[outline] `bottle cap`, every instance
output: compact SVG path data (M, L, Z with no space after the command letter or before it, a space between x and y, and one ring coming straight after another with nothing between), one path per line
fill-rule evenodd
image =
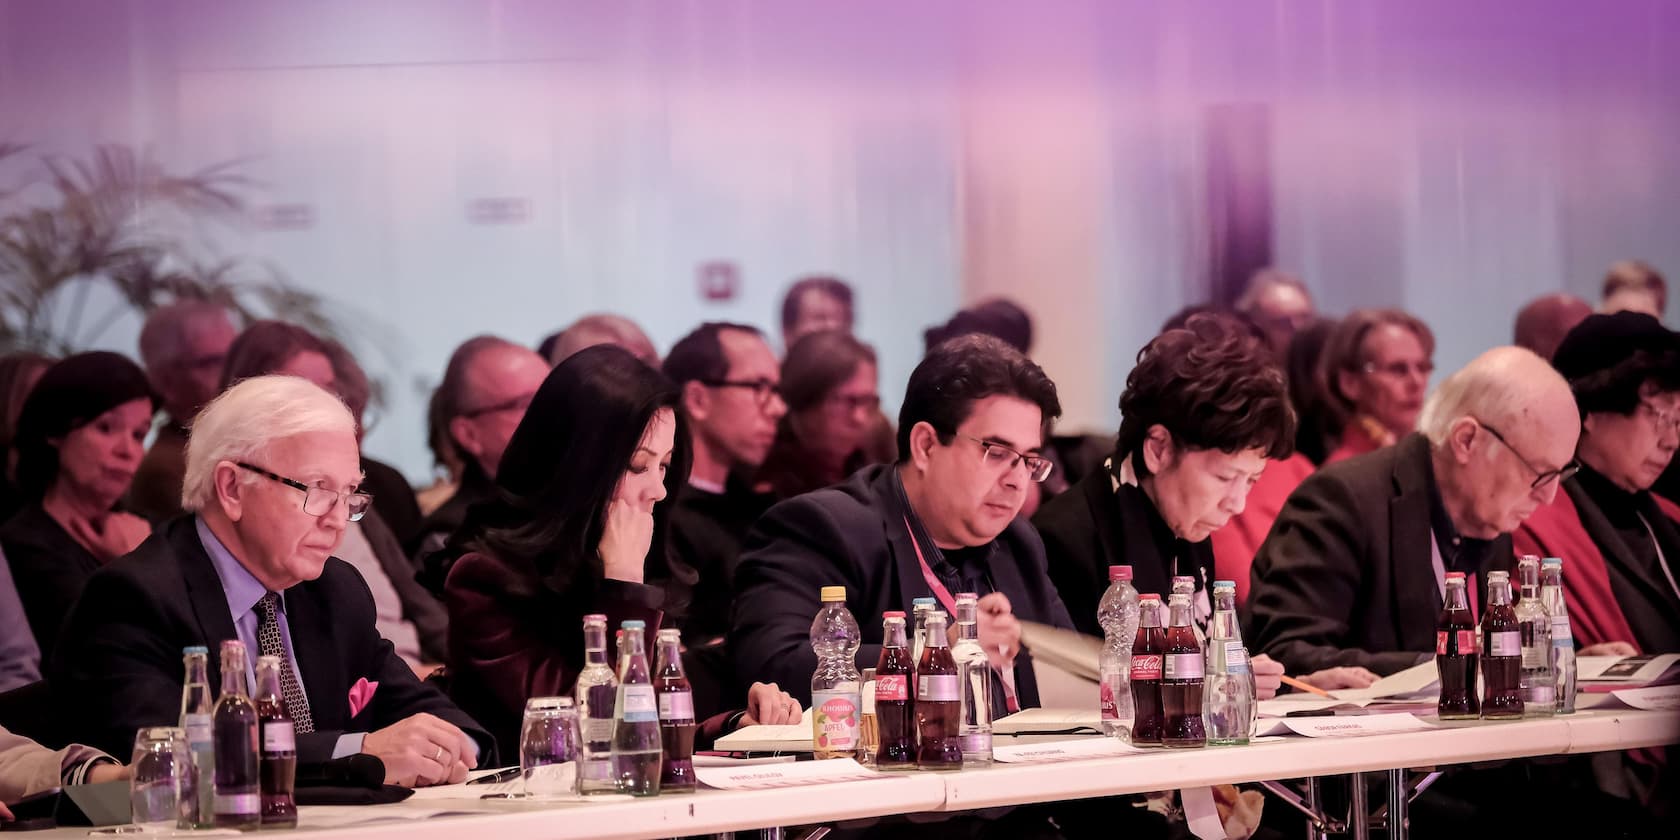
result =
M835 602L842 602L846 600L846 591L844 586L823 586L821 589L821 600L826 603Z
M1488 579L1490 583L1503 580L1508 582L1509 578L1509 572L1502 570L1494 570L1488 572Z
M191 655L195 654L206 655L208 654L208 648L201 645L190 646L184 647L182 651L183 655Z
M1563 567L1561 558L1551 557L1547 557L1542 560L1542 568L1550 568L1554 567L1559 568Z
M1459 580L1464 580L1466 577L1465 573L1453 571L1455 572L1448 572L1445 577L1449 581L1456 579Z
M938 603L934 597L920 597L913 599L913 607L933 607Z
M1160 599L1159 595L1154 593L1144 593L1139 596L1140 603L1142 602L1151 601L1159 603Z
M958 603L966 601L978 601L979 597L976 593L968 592L965 592L956 594L955 599Z
M679 628L661 628L657 633L657 639L661 642L680 642L681 632Z
M1128 565L1112 565L1108 567L1108 578L1110 582L1114 582L1123 580L1128 581L1133 579L1132 567Z
M883 619L893 618L904 619L907 614L903 611L894 610L892 611L887 611L883 612Z
M585 625L592 623L599 623L604 624L608 622L608 617L603 614L589 614L584 616L582 620Z
M639 620L626 620L621 623L622 630L644 630L646 626L645 621Z
M1195 579L1193 576L1183 575L1179 575L1172 578L1172 583L1175 587L1181 584L1187 583L1194 586Z
M1214 582L1213 587L1216 592L1222 590L1228 590L1235 591L1236 585L1234 581L1219 580Z

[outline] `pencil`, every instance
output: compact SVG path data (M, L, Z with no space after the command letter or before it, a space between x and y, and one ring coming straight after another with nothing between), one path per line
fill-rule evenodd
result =
M1316 694L1323 697L1330 698L1331 696L1329 692L1306 683L1298 679L1287 676L1280 676L1282 682L1296 689Z

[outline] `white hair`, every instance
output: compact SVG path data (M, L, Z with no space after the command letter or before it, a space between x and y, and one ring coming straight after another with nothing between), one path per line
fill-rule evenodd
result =
M1418 428L1437 448L1446 442L1455 422L1467 416L1499 426L1508 418L1524 415L1546 389L1560 389L1567 395L1569 386L1550 365L1531 351L1520 347L1508 346L1491 349L1445 379L1426 400L1419 416Z
M209 402L193 421L185 455L185 469L181 500L183 509L194 513L215 502L214 475L217 465L225 461L233 462L259 460L269 442L301 434L323 432L356 435L356 423L341 399L304 379L292 376L268 375L243 380Z

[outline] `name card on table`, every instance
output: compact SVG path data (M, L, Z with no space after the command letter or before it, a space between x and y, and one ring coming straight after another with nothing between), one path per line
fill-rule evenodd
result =
M1427 723L1408 713L1296 718L1284 718L1278 722L1297 734L1311 738L1355 737L1431 729Z
M726 767L696 766L695 773L698 780L709 787L725 790L748 790L824 784L833 782L884 779L891 776L864 767L853 759L830 759L776 764Z
M1680 710L1680 686L1665 686L1618 690L1611 693L1614 698L1635 709L1654 711L1671 711Z
M1022 745L993 745L993 760L1002 763L1029 763L1062 761L1114 756L1142 752L1143 750L1114 737L1089 737L1085 738Z

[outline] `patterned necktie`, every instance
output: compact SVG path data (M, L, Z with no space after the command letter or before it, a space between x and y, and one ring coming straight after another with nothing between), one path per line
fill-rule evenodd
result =
M257 604L260 614L258 641L261 655L279 657L281 661L280 675L283 698L288 715L292 718L295 731L301 735L314 732L308 700L300 686L282 640L278 621L279 595L270 591Z

